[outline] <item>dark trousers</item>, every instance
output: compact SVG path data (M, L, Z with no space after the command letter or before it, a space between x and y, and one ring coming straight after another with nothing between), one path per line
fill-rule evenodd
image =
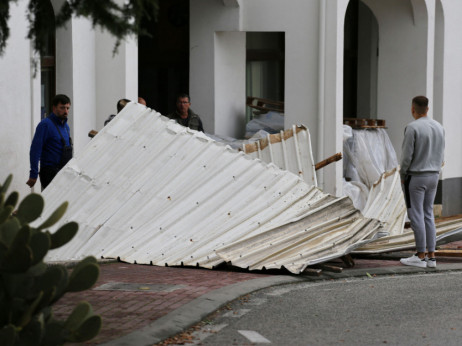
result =
M61 169L57 166L46 166L44 167L40 167L40 171L39 174L42 191L47 187L59 171Z

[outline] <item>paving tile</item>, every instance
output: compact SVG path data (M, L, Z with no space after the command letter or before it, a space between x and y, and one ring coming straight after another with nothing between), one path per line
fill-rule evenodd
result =
M53 309L55 316L60 319L66 318L79 301L85 300L92 304L94 311L103 317L103 326L98 336L85 344L90 346L108 342L121 337L145 326L199 297L216 289L237 283L270 276L271 275L259 272L253 273L193 268L163 267L114 262L100 265L100 277L93 289L81 292L69 293L56 303ZM400 266L399 257L395 258L373 259L355 259L355 269ZM438 262L445 263L461 262L462 258L438 258ZM462 241L445 245L446 249L462 249ZM344 267L340 260L338 265ZM349 272L347 267L343 272Z

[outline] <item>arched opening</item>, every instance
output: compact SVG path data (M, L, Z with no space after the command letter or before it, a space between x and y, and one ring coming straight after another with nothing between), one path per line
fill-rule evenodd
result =
M377 91L378 57L379 52L378 45L378 23L376 18L367 5L360 0L350 0L345 16L344 39L344 99L343 97L344 109L343 114L344 118L377 118Z
M175 97L178 93L184 92L189 93L189 0L160 0L159 5L159 13L157 21L153 18L154 9L149 10L151 16L142 20L142 28L148 32L149 36L143 35L139 37L138 44L138 94L146 100L148 106L163 114L168 114L174 111Z
M46 15L47 21L47 32L45 38L44 50L40 57L41 85L41 110L40 114L42 119L51 112L52 108L51 103L56 91L56 33L55 16L53 7L50 1L43 1L43 11Z

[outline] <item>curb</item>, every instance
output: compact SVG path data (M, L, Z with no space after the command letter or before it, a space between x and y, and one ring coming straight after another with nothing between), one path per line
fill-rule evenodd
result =
M275 276L255 279L223 287L203 295L162 317L149 325L115 340L110 341L101 345L120 346L145 345L152 345L181 332L199 322L213 312L225 305L229 302L249 293L268 287L305 281L304 277L284 276Z
M184 331L202 320L210 314L232 301L242 296L253 292L262 289L280 285L297 283L311 281L338 280L348 278L357 278L361 277L373 279L374 276L397 275L407 275L419 273L435 273L453 271L462 271L462 263L447 263L443 264L438 264L438 268L432 269L406 266L384 267L361 269L349 269L341 273L325 273L316 277L303 275L293 276L277 276L260 278L238 283L212 291L182 306L152 323L138 330L119 338L101 345L112 346L151 345L155 344Z

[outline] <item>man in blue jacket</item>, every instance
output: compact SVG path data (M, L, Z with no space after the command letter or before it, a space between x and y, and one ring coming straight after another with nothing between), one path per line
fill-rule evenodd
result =
M71 102L68 96L60 94L54 97L52 103L52 113L38 124L30 149L30 171L29 180L25 183L33 188L39 175L42 191L48 185L59 171L72 158L73 146L69 127L67 123ZM39 161L40 163L40 173L39 170Z

